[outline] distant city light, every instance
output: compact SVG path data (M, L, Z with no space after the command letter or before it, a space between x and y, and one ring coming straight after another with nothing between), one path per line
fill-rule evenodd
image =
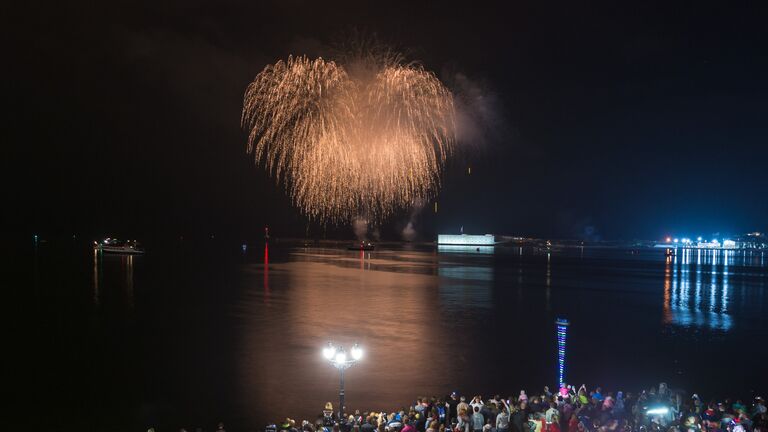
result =
M766 234L762 233L759 238L753 233L748 233L740 236L729 238L713 238L707 241L703 236L699 236L693 239L686 237L664 237L661 241L655 242L655 247L662 248L680 247L685 249L689 248L706 249L768 249L768 242L762 241L762 237Z
M697 248L703 249L720 248L720 244L718 240L714 239L713 240L708 242L706 241L699 241L697 244Z

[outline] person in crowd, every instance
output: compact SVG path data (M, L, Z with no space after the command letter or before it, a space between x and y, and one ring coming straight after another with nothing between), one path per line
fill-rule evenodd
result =
M495 426L496 432L509 432L510 421L510 417L508 409L504 401L499 401L501 407L496 417L495 422Z
M418 397L420 398L417 398L415 403L413 407L414 411L415 411L420 414L423 413L423 412L427 405L426 398Z
M455 431L458 432L471 432L470 418L468 414L468 410L464 408L460 408L458 415L458 422Z
M623 417L625 410L624 400L624 396L622 391L618 391L616 397L613 407L613 412L616 417L621 418Z
M482 432L483 428L485 424L485 420L484 416L480 412L480 405L475 405L473 408L473 413L471 419L472 430L475 432Z
M463 395L462 397L461 395L459 404L457 406L458 411L464 410L467 414L470 412L470 408L469 404L466 403L466 399Z
M531 432L543 432L544 428L544 420L542 415L538 412L533 412L529 414L528 421L528 430Z
M570 393L569 386L565 383L563 383L559 390L559 395L565 400L566 400L570 398Z
M526 411L525 413L524 402L519 405L515 406L513 411L511 412L510 417L511 421L510 421L512 428L512 432L525 432L524 428L524 424L526 420L527 416Z
M479 396L475 396L470 404L470 407L474 410L476 407L480 409L484 406L484 403L481 396L477 395Z
M365 420L360 426L360 432L375 432L376 430L376 422L373 416L372 415L368 415Z
M456 392L452 392L447 400L445 404L446 413L445 424L448 425L457 420L458 414L458 410L457 408L459 404L458 394Z
M416 428L412 424L408 415L406 415L402 417L402 427L399 432L416 432Z
M586 389L584 385L579 389L577 394L578 398L578 403L582 406L588 405L589 403L589 399L587 395Z
M667 385L665 382L661 382L659 385L657 396L660 398L668 398L669 396L669 390Z
M602 388L598 386L592 394L592 397L598 401L601 402L603 401Z
M559 412L557 408L557 406L555 402L551 402L549 403L549 407L545 412L545 421L548 425L549 424L553 423L555 420L555 418L559 417Z

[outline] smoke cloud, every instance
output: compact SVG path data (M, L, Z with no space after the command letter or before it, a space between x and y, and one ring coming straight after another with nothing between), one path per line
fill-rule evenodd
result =
M418 216L422 210L424 206L424 201L419 201L413 205L409 218L409 220L406 225L401 232L401 236L404 241L414 241L417 237L417 232L415 228Z
M455 71L443 72L443 81L453 93L456 116L456 133L460 147L469 150L481 149L491 142L497 141L509 131L503 115L503 110L501 101L497 94L483 81L472 79L463 73Z
M403 240L407 241L411 241L415 240L417 233L414 227L413 221L409 221L406 226L402 231L401 233Z
M358 216L358 217L353 218L352 223L353 232L359 241L363 241L366 240L368 229L368 220L364 218Z

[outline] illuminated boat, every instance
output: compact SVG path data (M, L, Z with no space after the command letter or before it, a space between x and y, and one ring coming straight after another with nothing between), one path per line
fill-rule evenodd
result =
M361 241L359 244L354 244L347 247L348 251L349 250L374 251L375 247L372 243L368 242Z
M94 249L98 251L106 253L125 254L143 254L144 250L136 240L131 240L123 241L111 238L107 238L100 242L94 241Z

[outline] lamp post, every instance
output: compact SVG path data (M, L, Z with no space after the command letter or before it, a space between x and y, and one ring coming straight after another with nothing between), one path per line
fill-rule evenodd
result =
M341 346L334 346L330 341L323 350L323 356L329 361L331 365L339 370L340 374L340 390L339 394L340 402L338 416L339 421L343 416L345 392L344 387L344 371L352 366L362 358L363 354L363 349L357 343L350 349L351 358L348 357L345 349Z

